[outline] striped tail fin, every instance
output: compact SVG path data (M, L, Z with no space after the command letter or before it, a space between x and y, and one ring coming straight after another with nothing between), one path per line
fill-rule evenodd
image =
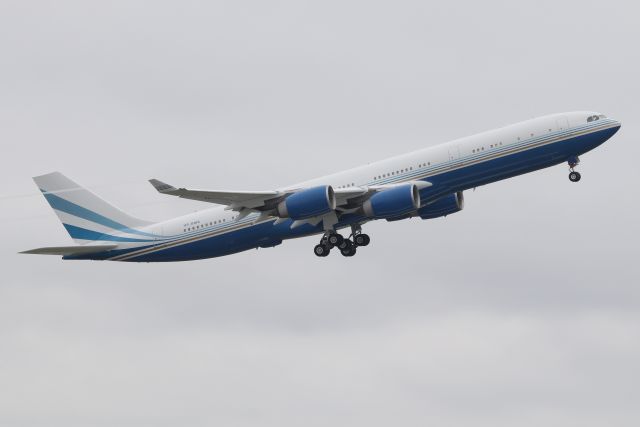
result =
M152 241L156 235L139 230L151 224L151 223L131 216L120 210L88 190L82 187L59 172L55 172L33 178L36 183L73 240L79 243L86 243L90 241L133 242L141 242Z

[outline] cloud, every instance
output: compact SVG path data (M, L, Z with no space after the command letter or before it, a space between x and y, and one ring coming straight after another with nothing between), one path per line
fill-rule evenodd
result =
M0 425L309 425L346 424L391 425L637 425L638 294L635 240L640 233L633 185L640 177L631 160L640 155L636 127L639 62L632 43L639 37L632 6L621 2L599 4L540 2L515 6L501 2L428 5L410 1L384 5L350 2L309 5L294 3L111 2L99 5L71 1L37 6L7 1L0 16L0 135L4 149L0 170L0 257ZM207 261L157 265L95 262L64 262L54 257L29 257L15 253L28 248L68 243L67 236L29 178L57 169L139 217L160 220L208 207L202 203L164 198L147 185L150 177L202 188L271 189L543 114L574 109L595 109L623 121L623 129L609 143L582 157L580 185L569 183L566 169L560 166L466 192L466 210L441 220L368 223L365 227L373 242L352 258L312 256L315 237L289 241L280 246Z

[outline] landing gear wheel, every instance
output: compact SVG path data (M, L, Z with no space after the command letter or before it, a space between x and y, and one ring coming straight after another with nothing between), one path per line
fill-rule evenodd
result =
M354 237L354 242L356 246L367 246L370 242L370 237L366 234L359 234Z
M579 172L573 171L569 174L569 180L572 182L576 182L580 181L581 177L581 175Z
M356 253L356 246L349 246L344 249L341 249L341 254L346 257L351 257L355 255Z
M343 256L350 256L352 255L348 255L353 248L355 247L354 243L350 240L348 239L344 239L342 243L338 246L338 248Z
M342 250L352 245L352 243L351 241L347 239L343 239L343 241L339 244L337 246L338 249Z
M342 235L335 233L330 235L329 234L328 240L327 238L329 244L333 247L338 246L338 247L343 243L344 239Z
M316 256L321 257L325 257L329 255L330 249L329 247L323 244L319 244L314 247L314 252Z

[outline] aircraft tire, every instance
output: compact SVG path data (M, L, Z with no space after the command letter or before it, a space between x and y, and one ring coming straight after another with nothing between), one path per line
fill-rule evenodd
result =
M342 244L344 240L343 236L337 233L334 233L329 236L327 240L328 240L329 244L333 246L334 247L338 246L338 247Z
M321 244L319 244L314 247L314 254L319 257L325 257L329 255L330 250L327 245Z
M354 237L354 243L358 246L367 246L370 242L370 237L366 234L360 234Z
M580 181L581 177L581 175L579 172L573 171L569 174L569 180L572 182L576 182Z

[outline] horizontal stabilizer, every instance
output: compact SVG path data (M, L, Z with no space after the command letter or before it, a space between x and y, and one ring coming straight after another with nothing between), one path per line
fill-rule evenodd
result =
M39 248L20 252L22 254L33 254L56 255L60 255L64 256L71 255L82 255L107 251L118 247L114 243L109 245L90 245L72 246L50 247Z

